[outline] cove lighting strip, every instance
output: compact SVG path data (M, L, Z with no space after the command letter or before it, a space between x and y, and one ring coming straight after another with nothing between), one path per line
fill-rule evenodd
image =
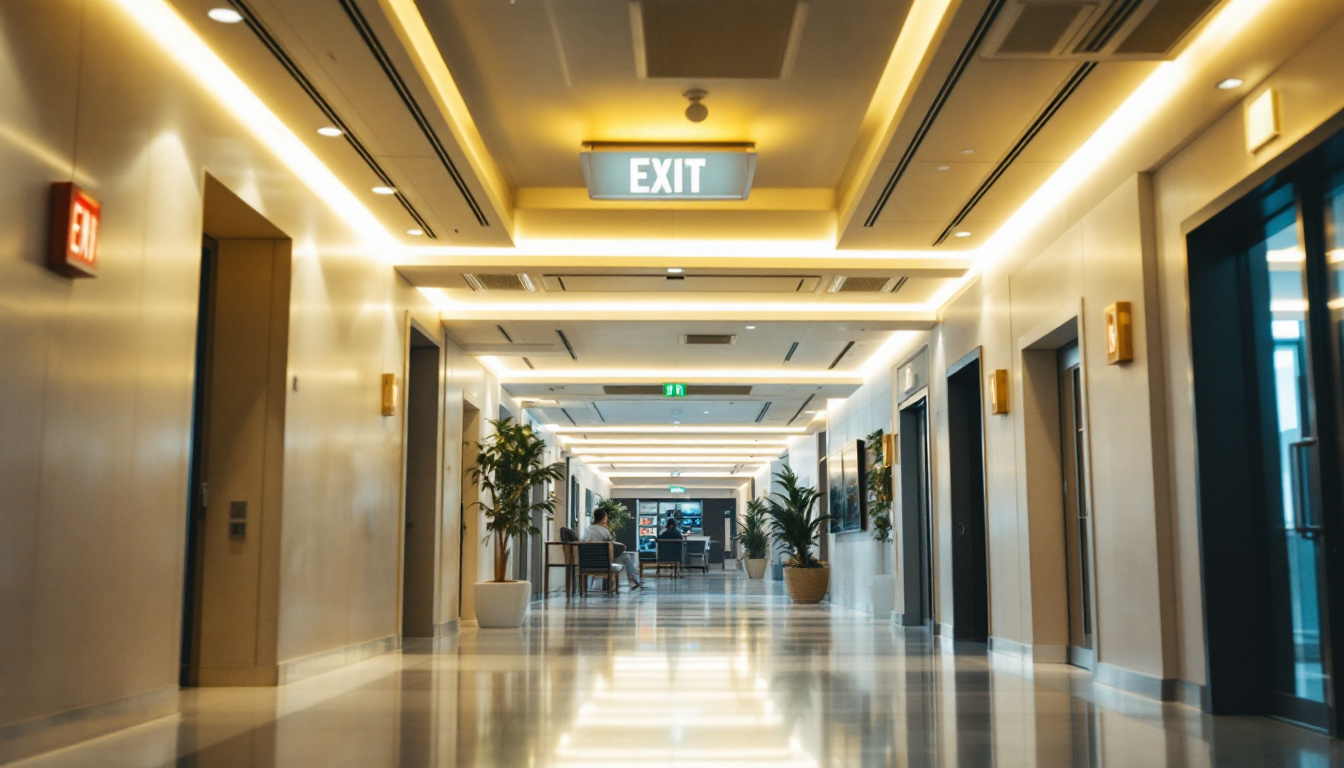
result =
M940 308L953 299L975 278L1021 245L1047 217L1072 198L1079 187L1127 147L1130 139L1165 109L1169 108L1183 89L1203 77L1197 66L1219 51L1237 45L1237 40L1265 10L1274 4L1274 0L1231 0L1210 19L1204 28L1176 59L1160 63L1153 71L1107 119L1008 219L974 254L974 267L963 276L945 283L928 302Z
M634 434L647 433L665 434L669 433L712 434L757 434L800 435L806 433L807 427L765 427L743 426L681 426L647 425L597 426L564 426L557 424L546 424L546 428L558 435L573 433L593 434L610 433Z
M367 244L379 247L378 254L387 259L402 247L363 204L239 77L228 66L177 12L163 0L109 0L124 11L182 70L186 72L285 166L344 221L363 237Z
M564 447L612 446L702 446L713 445L749 448L767 447L777 445L782 447L788 445L788 438L746 439L718 439L708 438L688 439L654 438L641 439L633 438L573 438L562 434L559 438Z
M753 448L747 447L723 447L719 448L703 447L664 447L656 449L658 453L669 457L683 455L699 456L720 455L741 456L760 455L774 450L773 446L768 449L764 447ZM578 448L570 450L573 454L583 456L597 455L610 456L625 454L650 455L655 449L639 447L600 447Z

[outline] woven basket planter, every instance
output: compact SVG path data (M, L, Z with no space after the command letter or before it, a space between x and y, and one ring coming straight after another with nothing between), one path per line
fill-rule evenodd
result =
M829 584L829 567L824 566L817 568L784 567L784 577L787 593L793 602L803 604L812 604L819 603L826 595Z

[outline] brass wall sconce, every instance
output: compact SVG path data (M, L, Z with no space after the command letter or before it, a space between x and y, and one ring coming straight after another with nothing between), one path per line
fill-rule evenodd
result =
M997 369L990 372L989 379L989 396L990 414L995 415L1005 415L1009 413L1009 372L1004 369Z
M395 374L387 373L382 374L382 393L381 416L397 416L398 390L397 378Z
M1105 325L1107 360L1108 364L1117 364L1131 362L1133 358L1132 315L1130 302L1117 302L1105 309Z

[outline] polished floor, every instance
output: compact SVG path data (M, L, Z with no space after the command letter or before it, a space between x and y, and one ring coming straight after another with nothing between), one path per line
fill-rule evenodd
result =
M113 768L124 766L296 766L370 768L398 766L496 766L512 768L631 766L811 768L815 766L1226 766L1311 768L1344 764L1344 742L1262 718L1210 718L1182 705L1158 703L1092 684L1084 673L1062 665L1025 666L972 645L952 648L920 632L905 632L862 613L834 606L793 607L777 582L749 582L735 574L714 574L649 580L650 588L612 598L596 593L568 604L562 597L534 610L525 631L465 631L451 641L410 643L403 650L282 688L185 690L181 714L16 765Z

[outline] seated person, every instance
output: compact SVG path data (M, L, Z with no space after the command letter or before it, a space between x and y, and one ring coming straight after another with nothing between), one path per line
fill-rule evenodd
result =
M639 564L635 554L625 550L624 545L614 541L614 562L621 565L633 588L641 588L642 584L638 574ZM606 526L608 515L605 510L599 509L593 512L593 523L584 531L583 542L613 542L613 535Z
M665 528L659 532L657 538L661 540L681 540L685 538L680 531L675 519L669 519Z

